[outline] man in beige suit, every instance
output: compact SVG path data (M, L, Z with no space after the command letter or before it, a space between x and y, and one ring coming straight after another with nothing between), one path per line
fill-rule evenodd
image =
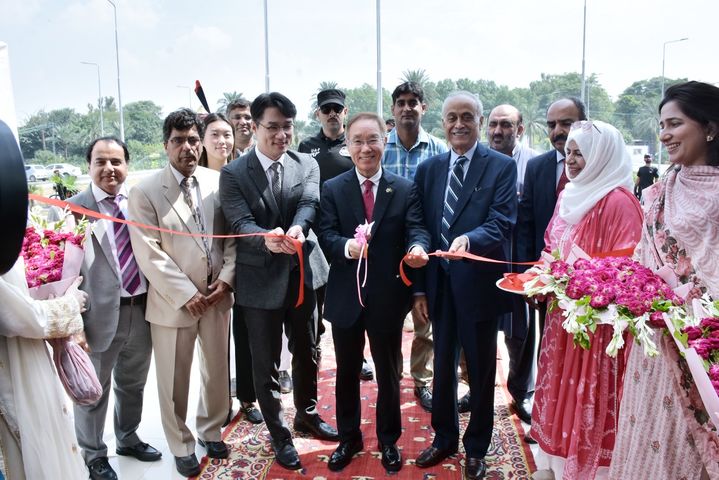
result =
M196 340L199 340L201 383L196 421L198 440L211 458L227 458L228 450L221 438L221 427L227 413L228 384L227 343L235 266L234 240L186 236L133 227L131 231L132 245L140 268L149 281L146 316L150 324L155 359L163 429L178 471L187 477L199 474L200 468L195 453L195 439L186 422L190 372ZM202 125L196 114L187 108L168 114L163 127L164 146L170 162L164 169L145 179L131 190L129 197L129 215L137 222L180 232L218 234L226 234L224 220L219 201L219 173L197 165L201 152Z

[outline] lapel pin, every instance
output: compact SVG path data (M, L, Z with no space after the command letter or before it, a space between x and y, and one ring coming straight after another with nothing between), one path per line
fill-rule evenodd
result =
M386 187L386 193L392 193L392 188L388 187L387 189Z

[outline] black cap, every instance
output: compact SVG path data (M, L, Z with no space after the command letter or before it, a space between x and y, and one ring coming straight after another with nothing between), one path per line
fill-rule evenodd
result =
M337 104L345 107L345 94L341 90L335 89L328 89L320 91L317 95L317 104L318 108L328 104Z

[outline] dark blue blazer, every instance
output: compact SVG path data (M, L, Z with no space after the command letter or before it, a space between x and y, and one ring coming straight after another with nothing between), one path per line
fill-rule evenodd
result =
M450 227L450 244L459 235L467 235L470 242L470 253L500 260L508 260L510 256L510 236L517 217L516 165L512 158L478 144L469 166ZM509 297L496 287L495 283L504 273L509 271L508 265L467 261L450 261L449 267L454 305L476 321L489 320L494 314L509 311L510 307ZM443 208L449 167L450 152L429 158L419 165L415 178L423 205L425 221L431 236L431 252L442 248L440 237ZM444 273L438 257L431 257L415 290L424 291L427 295L430 309L434 310L437 305L438 276ZM430 318L437 318L436 312L430 311Z
M361 291L363 303L373 313L364 318L366 326L381 331L401 328L403 320L410 307L411 291L399 278L399 264L410 246L419 245L429 252L429 235L424 227L421 206L415 185L409 180L384 170L378 186L373 214L374 224L368 250L368 275L366 285ZM366 222L361 189L354 168L326 182L322 188L318 234L320 245L331 263L324 307L324 318L339 327L345 328L355 324L363 310L358 299L356 280L357 260L347 259L343 252L348 239L353 238L357 226ZM414 270L406 266L406 272Z
M552 150L529 160L525 173L524 188L519 204L517 224L517 261L533 261L538 260L545 245L544 240L545 231L553 214L557 199L556 192L556 149Z

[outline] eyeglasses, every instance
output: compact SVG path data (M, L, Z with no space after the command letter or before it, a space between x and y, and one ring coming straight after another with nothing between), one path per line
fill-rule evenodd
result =
M598 133L602 133L600 129L590 120L583 120L574 122L571 126L571 130L580 129L585 132L590 132L592 127L596 129Z
M293 123L289 123L281 126L279 125L265 125L258 122L258 124L267 130L272 135L276 135L281 131L286 134L291 134L293 129L294 125Z
M339 114L344 110L344 107L338 104L329 104L321 106L320 109L321 112L326 115L330 114L332 112Z
M379 138L375 137L365 141L361 140L352 140L349 145L355 148L361 148L365 145L366 145L370 147L376 147L380 145L380 144L384 142Z
M197 136L184 137L173 137L168 140L175 146L179 147L183 146L186 142L191 146L195 146L199 144L201 139Z

